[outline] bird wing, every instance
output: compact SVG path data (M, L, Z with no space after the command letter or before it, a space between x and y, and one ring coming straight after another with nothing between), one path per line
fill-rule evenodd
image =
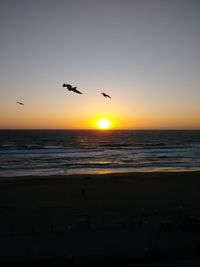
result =
M103 96L107 98L107 97L111 98L108 94L104 93L102 93Z
M73 87L69 84L63 84L63 87L67 87L68 90L71 91Z
M75 88L73 88L73 92L80 94L81 94L83 93L79 91Z

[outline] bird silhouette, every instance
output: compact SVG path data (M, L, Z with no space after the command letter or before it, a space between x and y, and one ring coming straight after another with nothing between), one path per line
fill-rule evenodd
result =
M82 92L81 92L76 89L78 87L72 87L72 85L68 84L63 84L63 87L68 87L66 88L70 91L76 92L74 93L82 94Z
M23 105L24 107L24 103L17 101L16 103L20 105Z
M108 98L112 99L111 98L108 94L104 93L100 93L105 97Z

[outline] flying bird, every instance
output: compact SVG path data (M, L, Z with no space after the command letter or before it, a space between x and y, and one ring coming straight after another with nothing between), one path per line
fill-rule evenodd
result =
M24 103L17 101L16 103L20 105L23 105L24 107Z
M72 87L72 85L68 84L63 84L63 87L68 87L66 88L70 91L76 92L74 93L82 94L82 92L81 92L76 89L78 87Z
M105 97L108 98L112 99L111 98L108 94L104 93L100 93Z

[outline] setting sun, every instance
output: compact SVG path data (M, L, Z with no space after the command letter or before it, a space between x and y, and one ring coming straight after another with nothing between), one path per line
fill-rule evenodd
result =
M103 119L99 119L97 122L97 125L99 129L109 129L110 127L110 121L107 119L105 118L101 118Z

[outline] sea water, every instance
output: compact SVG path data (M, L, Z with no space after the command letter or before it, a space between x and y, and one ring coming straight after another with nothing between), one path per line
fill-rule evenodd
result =
M57 174L65 175L91 173L91 174L129 172L174 171L187 171L200 170L200 131L186 130L103 130L0 130L0 176L52 175Z

